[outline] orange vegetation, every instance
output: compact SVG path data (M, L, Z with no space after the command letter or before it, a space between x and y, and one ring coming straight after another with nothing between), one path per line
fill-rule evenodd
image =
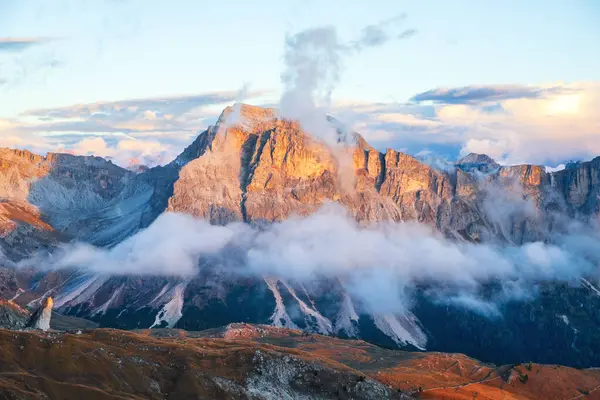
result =
M40 213L37 208L26 203L14 202L0 202L0 219L4 220L6 225L7 225L8 231L13 230L15 226L14 222L19 222L28 224L41 230L52 231L53 229L50 225L42 221Z
M256 355L260 353L270 358L320 366L308 374L313 380L312 385L320 390L330 389L323 398L352 398L342 393L352 385L363 381L365 375L383 384L393 398L404 398L406 393L418 398L443 399L600 399L600 370L593 369L581 370L566 367L528 363L511 366L497 366L485 364L461 354L407 352L385 349L360 341L304 334L293 330L244 324L233 324L225 328L196 332L162 329L133 332L102 329L87 331L81 334L31 333L0 330L0 398L3 393L20 394L16 398L41 398L43 393L52 398L244 398L232 394L231 387L242 387L249 377L257 373Z
M228 328L196 332L179 333L175 336L191 338L198 337L240 338L303 351L321 359L333 360L363 373L392 388L410 393L420 398L443 399L569 399L573 398L600 399L600 369L588 369L582 370L561 366L530 364L499 366L484 363L461 354L429 352L424 353L389 350L358 340L346 340L317 335L307 335L295 330L245 324L231 324ZM173 330L147 330L144 334L164 337L173 335Z

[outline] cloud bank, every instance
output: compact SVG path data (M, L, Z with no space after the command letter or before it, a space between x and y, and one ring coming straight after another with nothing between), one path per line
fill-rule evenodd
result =
M326 51L319 57L326 59L325 65L315 59L313 44L307 44L305 50L296 49L290 54L289 85L281 100L282 116L299 119L308 132L331 143L336 143L339 138L336 128L342 124L333 124L326 119L328 113L343 123L343 127L360 133L375 147L383 151L389 147L412 154L426 153L453 161L471 152L488 154L502 164L534 163L555 168L572 160L588 160L600 155L600 115L596 111L600 106L600 84L591 82L542 86L493 85L431 90L413 96L413 101L405 103L335 103L331 97L339 76L343 53ZM224 107L242 99L260 99L266 91L237 90L167 98L154 98L95 103L41 110L31 110L18 118L0 120L0 146L25 148L42 153L49 151L72 151L78 154L89 154L80 149L88 145L83 140L101 138L111 150L107 152L101 144L97 155L113 157L114 161L126 166L135 158L145 159L150 164L168 162L190 143L198 133L214 122ZM136 154L121 153L117 143L122 140L135 140L139 146L148 141L147 151ZM329 37L332 43L340 43L334 31L327 29L318 34L312 31L308 37L323 35ZM150 150L160 152L153 157L149 154ZM294 46L304 48L300 42L294 41Z
M413 96L410 100L416 102L430 101L442 104L471 104L516 99L537 99L546 97L555 94L568 94L572 92L564 87L558 86L545 88L533 86L513 85L477 85L455 88L440 88L427 91Z
M530 163L555 167L570 160L592 159L600 154L600 115L596 111L600 106L600 84L596 82L577 83L540 86L498 85L437 89L414 95L409 103L389 103L371 104L352 103L340 104L334 107L334 115L352 118L348 122L373 145L381 149L388 147L404 149L413 154L426 150L455 159L472 152L487 154L503 164Z
M431 287L430 296L436 300L460 305L488 315L497 315L497 303L533 296L536 283L550 281L576 281L583 276L596 276L600 258L597 249L600 244L599 231L575 226L566 235L554 237L554 244L535 242L520 246L462 243L448 240L428 226L406 222L359 226L340 205L330 204L311 216L291 218L259 230L240 222L218 227L186 214L163 213L151 226L110 249L96 248L86 244L69 245L46 260L35 259L23 262L50 268L80 268L96 274L125 275L150 275L192 277L199 272L200 260L212 262L237 273L259 277L268 276L310 284L323 278L339 279L347 291L375 312L401 312L410 307L410 295L416 286ZM491 283L502 288L492 298L482 293L482 287Z
M218 117L223 108L238 98L240 94L233 91L224 91L181 96L137 99L109 102L101 102L46 109L29 110L19 117L8 120L0 120L0 146L26 148L38 153L55 152L66 152L81 155L95 155L105 157L124 167L139 164L151 166L168 163L175 157L203 130ZM264 91L257 90L244 93L244 97L251 98L262 95Z

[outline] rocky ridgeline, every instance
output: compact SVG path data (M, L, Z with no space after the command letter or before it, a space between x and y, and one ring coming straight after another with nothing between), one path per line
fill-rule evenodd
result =
M382 153L373 148L358 133L348 148L333 148L308 136L296 122L276 119L264 109L244 105L241 109L241 125L226 126L225 122L232 109L226 110L217 125L204 132L184 153L189 161L182 167L168 203L168 210L185 212L219 223L234 221L258 222L283 220L293 214L306 215L312 213L325 202L334 201L344 204L359 221L414 220L430 224L450 236L468 240L502 239L516 244L541 239L552 225L555 213L584 218L597 212L598 175L600 159L580 164L575 168L547 174L544 167L532 165L500 166L487 156L472 154L459 161L452 172L437 170L406 154L390 149ZM500 206L499 198L506 203L516 203L520 206L501 216L490 215L490 209Z
M484 240L491 237L518 243L538 239L546 232L552 213L558 212L574 217L587 216L598 212L598 197L600 158L575 165L563 171L546 173L544 167L535 165L500 166L487 156L472 154L459 161L452 172L438 170L406 154L390 149L383 153L373 148L359 135L355 133L348 147L330 146L307 135L296 122L276 118L275 110L243 105L237 108L227 107L216 125L204 132L172 163L136 174L97 157L84 157L50 153L45 158L26 151L6 149L0 150L0 197L10 204L0 207L0 220L4 237L21 224L30 224L42 230L59 229L68 236L104 244L101 232L110 228L117 241L150 224L164 210L184 212L219 223L234 221L263 222L282 220L293 214L308 215L326 202L333 201L343 203L359 221L414 220L430 224L448 235L469 240ZM486 207L486 203L499 189L531 202L536 207L532 213L515 212L508 216L510 227L502 227ZM27 206L34 206L30 216L19 218L16 207L27 210ZM123 221L123 209L126 202L135 205ZM121 212L118 225L117 220L116 208Z

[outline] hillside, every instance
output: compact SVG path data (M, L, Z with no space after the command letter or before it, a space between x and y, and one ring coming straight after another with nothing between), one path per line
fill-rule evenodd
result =
M176 398L180 399L195 398L225 399L238 398L277 399L285 398L358 399L442 398L451 399L481 398L488 399L547 399L594 398L600 385L600 373L596 370L578 370L564 367L531 363L498 367L480 362L460 354L416 353L382 349L361 341L343 340L272 327L235 324L221 329L204 332L190 332L174 330L157 330L134 332L99 329L76 334L17 332L0 330L0 359L0 394L13 399L31 398L70 399L85 397L101 399L114 398Z

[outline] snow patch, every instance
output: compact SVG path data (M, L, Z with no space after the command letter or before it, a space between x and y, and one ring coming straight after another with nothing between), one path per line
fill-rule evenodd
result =
M583 278L581 278L581 281L583 285L584 286L591 290L596 294L600 296L600 290L587 280Z
M108 281L109 277L105 276L93 275L94 276L85 275L83 281L73 287L67 289L57 295L54 304L56 309L65 306L72 307L76 305L81 304L91 299L96 292Z
M109 300L95 310L94 311L91 315L94 316L100 314L105 314L111 305L117 298L122 292L124 288L124 285L121 285L118 289L113 292Z
M23 288L18 288L17 292L16 293L9 301L10 302L14 302L21 294L25 293L25 290L21 289Z
M548 173L557 172L565 169L566 167L566 165L564 164L560 164L554 167L548 166L543 167L545 168L545 172Z
M281 294L277 288L277 284L278 280L269 278L263 278L269 288L272 292L274 296L276 303L275 309L273 313L269 319L272 325L276 327L280 327L299 330L301 329L295 324L287 313Z
M331 334L333 330L331 321L325 317L316 310L310 307L303 301L298 297L294 289L284 281L280 281L287 289L292 296L298 303L308 325L311 326L316 322L317 332L321 334L327 335Z
M151 307L152 306L158 305L157 304L170 287L170 284L166 284L150 303Z
M336 318L335 323L335 333L338 334L343 333L349 337L358 337L358 329L356 325L358 323L359 317L355 310L352 300L348 293L344 293L344 297L342 301L341 306Z
M154 323L149 328L161 327L163 322L166 322L168 328L173 328L182 316L182 311L184 303L184 292L189 282L188 281L177 284L168 292L172 299L162 307L156 316Z

